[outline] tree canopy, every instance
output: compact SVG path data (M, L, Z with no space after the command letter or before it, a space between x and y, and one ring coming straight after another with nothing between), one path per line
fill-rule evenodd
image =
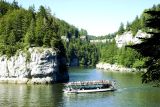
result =
M151 36L150 38L145 38L141 39L144 41L140 44L138 44L131 46L131 47L135 49L144 56L147 57L148 57L148 61L146 62L147 68L147 72L143 74L142 78L143 76L142 82L146 83L151 82L158 83L159 85L160 79L160 25L159 27L160 19L160 5L157 5L150 9L146 10L145 11L146 18L145 22L145 26L149 29L148 32L149 34L150 32Z
M17 51L17 50L21 49L22 50L31 47L48 47L57 50L58 54L67 57L69 63L71 62L74 57L72 56L76 56L79 62L82 66L85 65L95 65L98 60L97 52L97 48L89 43L87 39L87 32L84 28L80 30L74 26L69 24L63 20L61 20L57 18L53 15L51 13L50 8L45 8L44 6L40 6L37 12L35 12L34 5L29 7L28 11L17 4L19 3L15 1L14 0L12 4L2 0L0 2L0 54L2 55L6 55L9 57L14 56ZM80 37L82 36L86 37L83 41Z

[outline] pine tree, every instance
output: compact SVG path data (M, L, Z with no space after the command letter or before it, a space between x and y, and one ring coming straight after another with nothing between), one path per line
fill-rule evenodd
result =
M141 24L138 16L136 16L135 20L132 22L131 27L131 31L133 35L134 36L135 36L139 29L140 31L141 27Z
M160 20L160 10L158 10L152 9L154 10L149 10L145 12L145 13L150 16L148 17L147 18L145 24L150 30L148 33L150 33L152 36L149 38L144 38L142 43L140 44L133 45L132 48L136 49L139 52L144 56L149 58L149 59L146 64L147 64L147 72L143 74L142 82L145 83L151 82L155 82L159 84L160 80L160 28L159 24Z
M131 28L129 27L131 26L129 22L127 22L126 26L126 30L129 31L130 31Z
M125 30L124 29L124 25L125 24L121 23L117 33L119 34L117 35L119 35L123 34Z

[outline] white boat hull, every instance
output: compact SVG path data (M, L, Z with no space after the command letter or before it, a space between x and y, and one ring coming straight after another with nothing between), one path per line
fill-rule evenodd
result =
M100 92L113 91L116 89L114 88L107 88L103 89L97 89L83 90L78 90L80 89L76 90L64 90L65 93L89 93L96 92Z

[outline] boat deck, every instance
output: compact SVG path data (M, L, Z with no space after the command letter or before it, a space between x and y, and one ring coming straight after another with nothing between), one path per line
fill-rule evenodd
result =
M111 91L115 90L114 84L115 86L115 81L103 80L99 80L97 81L83 81L79 82L81 81L74 82L70 82L65 84L65 87L64 92L67 93L77 93L92 92L98 92Z

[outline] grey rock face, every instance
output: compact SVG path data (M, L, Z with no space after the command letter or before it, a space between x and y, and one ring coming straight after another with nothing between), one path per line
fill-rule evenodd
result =
M33 48L29 48L27 53L21 51L17 53L18 54L8 59L7 58L6 56L1 56L0 59L0 82L2 82L4 81L9 83L10 80L15 78L14 83L50 83L67 81L69 79L68 72L66 71L61 72L59 68L61 67L61 65L65 66L66 62L65 61L66 59L62 57L58 57L57 53L50 48L41 48L35 47ZM62 64L62 59L64 60Z
M120 48L126 45L133 44L138 44L142 42L139 38L150 38L151 36L152 35L148 34L147 33L140 30L136 33L136 34L134 37L131 31L125 32L121 35L116 35L115 40L118 48L119 47Z

